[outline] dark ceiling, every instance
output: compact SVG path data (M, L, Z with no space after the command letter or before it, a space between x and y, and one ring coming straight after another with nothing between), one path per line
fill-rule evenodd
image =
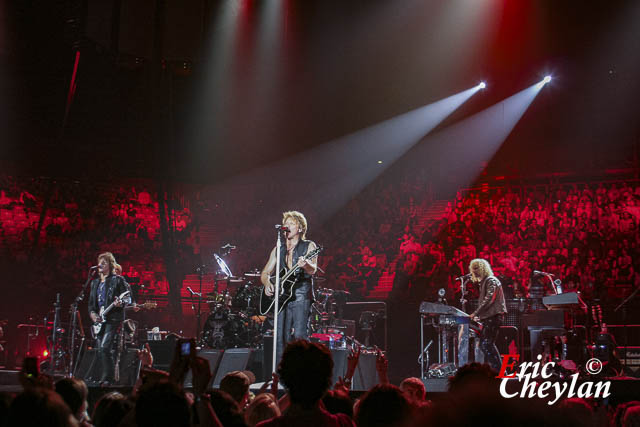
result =
M164 176L181 180L215 181L221 177L245 171L368 126L466 89L484 78L490 86L444 122L441 128L490 106L539 80L547 72L554 74L554 82L540 94L491 163L496 173L637 165L639 125L633 114L638 108L640 58L636 47L640 6L636 1L599 2L539 0L521 1L333 1L319 0L268 2L237 0L228 19L224 1L184 1L182 10L156 9L148 5L168 3L146 1L137 10L121 11L119 46L97 36L96 21L113 2L5 0L1 8L0 107L2 114L2 167L10 174ZM74 63L74 46L81 46L75 96L66 123L64 114ZM176 61L161 62L169 53ZM122 55L137 49L136 55Z

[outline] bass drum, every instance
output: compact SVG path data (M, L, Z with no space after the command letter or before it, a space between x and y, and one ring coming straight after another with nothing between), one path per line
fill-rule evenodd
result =
M223 337L224 339L224 333L223 326L227 323L229 315L229 310L225 308L219 307L217 309L209 313L204 325L203 332L203 339L206 346L210 348L219 349L224 348Z
M226 348L249 347L249 333L248 326L240 314L232 314L227 322L223 327L224 335L223 341Z
M248 324L241 314L230 313L228 309L221 309L210 313L206 320L203 332L203 339L206 346L215 349L223 349L249 346L249 331Z

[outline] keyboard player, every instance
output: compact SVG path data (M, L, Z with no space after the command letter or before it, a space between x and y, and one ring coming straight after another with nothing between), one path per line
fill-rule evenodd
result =
M480 348L484 355L485 362L489 364L494 370L499 370L501 363L499 352L495 344L500 328L504 321L504 316L507 312L503 288L500 281L495 277L488 261L484 259L478 258L471 261L469 267L472 282L478 285L479 291L478 307L471 315L472 319L479 322L483 325L480 341Z

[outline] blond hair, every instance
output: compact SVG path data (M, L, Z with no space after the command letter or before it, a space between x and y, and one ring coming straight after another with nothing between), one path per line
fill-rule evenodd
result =
M474 282L478 282L485 279L485 278L493 275L493 272L489 263L487 260L480 258L476 258L471 261L469 265L469 270L472 275L472 279Z
M282 223L286 222L287 219L291 218L295 220L302 232L302 240L306 239L307 225L307 221L305 217L301 212L295 211L288 211L283 213Z

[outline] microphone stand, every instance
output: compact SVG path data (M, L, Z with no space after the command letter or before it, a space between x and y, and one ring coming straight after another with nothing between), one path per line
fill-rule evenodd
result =
M200 340L201 315L202 286L203 276L205 273L206 265L201 265L195 270L198 274L199 278L199 288L198 301L196 313L196 323L197 321L196 334L197 340ZM194 292L191 296L192 300L192 308L193 306L193 300Z
M49 373L53 375L55 371L55 367L54 363L57 344L57 332L59 319L60 305L60 293L56 293L56 301L54 304L55 310L53 326L52 338L51 349L50 347Z
M92 275L90 270L89 276L87 280L83 286L81 291L74 301L71 305L71 318L72 322L71 325L70 348L69 372L68 376L73 378L74 368L75 337L76 335L78 316L78 307L79 303L83 300L85 295L85 291L92 279ZM78 351L78 360L79 358L80 352L84 343L84 333L82 333L82 342Z
M465 299L466 291L466 284L469 279L463 277L461 281L461 287L460 285L461 292L461 296L460 300L461 306L462 311L466 313L466 306L467 300Z
M628 362L628 340L628 334L627 309L626 304L634 298L638 293L640 291L640 287L638 287L623 301L613 310L616 312L622 307L622 314L624 333L625 354L624 359L624 366L626 369Z
M280 280L280 269L281 247L281 239L282 225L276 225L277 232L276 255L276 278L274 290L275 295L274 306L274 317L273 338L272 361L272 373L276 373L277 357L278 324L279 306Z

